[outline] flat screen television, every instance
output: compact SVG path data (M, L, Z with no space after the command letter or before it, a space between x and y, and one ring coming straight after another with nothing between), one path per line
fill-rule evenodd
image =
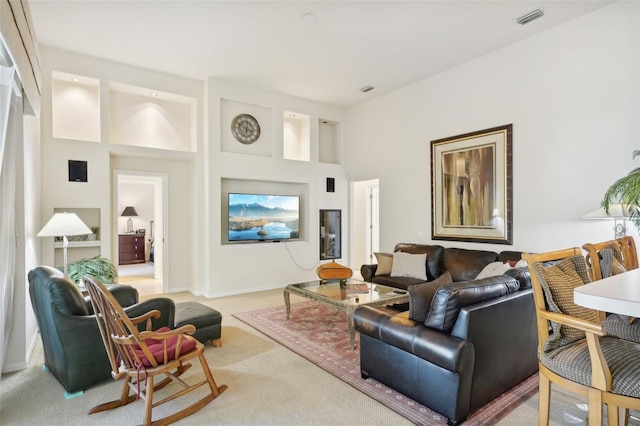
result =
M275 195L240 193L228 193L228 242L272 241L283 241L299 238L299 211L300 197L289 195Z

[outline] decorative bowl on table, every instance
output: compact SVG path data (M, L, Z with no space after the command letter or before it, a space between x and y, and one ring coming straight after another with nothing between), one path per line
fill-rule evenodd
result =
M353 275L353 271L349 268L345 266L332 261L333 262L325 263L320 265L316 268L316 272L322 283L334 281L340 281L341 284L346 284L346 281Z

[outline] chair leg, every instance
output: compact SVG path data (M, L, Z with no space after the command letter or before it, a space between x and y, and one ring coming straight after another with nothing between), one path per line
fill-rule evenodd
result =
M214 347L221 347L222 345L221 338L216 338L218 339L212 339L211 342Z
M206 360L204 353L200 353L199 358L201 365L207 379L211 391L216 398L218 396L227 389L227 385L221 385L219 388L217 385Z
M549 379L541 373L539 373L539 415L538 426L547 426L549 423L550 397L550 390L551 384Z
M93 408L89 412L89 414L92 414L112 409L126 405L131 402L137 399L137 395L133 395L129 396L130 387L129 385L132 377L126 376L123 385L121 393L120 399L101 404Z
M588 422L589 426L602 426L603 413L602 402L602 392L596 389L590 388L588 391L588 415L589 417Z
M152 425L152 410L153 406L154 378L153 376L147 376L147 386L145 390L145 410L143 420L143 425L148 426Z
M617 406L609 404L607 404L608 425L619 425L619 411Z

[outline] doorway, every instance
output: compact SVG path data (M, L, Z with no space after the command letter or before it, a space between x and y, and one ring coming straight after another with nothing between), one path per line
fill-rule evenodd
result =
M123 170L115 170L114 175L114 207L114 244L119 278L119 282L134 286L142 296L167 292L168 284L164 277L168 277L164 253L165 227L167 220L167 175L162 173L153 173ZM130 252L135 249L136 255Z
M353 258L352 268L358 272L362 264L371 264L376 262L374 253L379 251L379 179L370 179L372 180L358 181L353 183L353 227L354 243L352 260Z

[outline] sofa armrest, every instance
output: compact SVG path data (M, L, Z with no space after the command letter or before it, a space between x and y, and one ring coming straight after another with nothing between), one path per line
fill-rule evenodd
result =
M360 270L364 281L369 282L371 282L373 277L375 276L375 273L377 269L378 264L369 264L367 265L362 265Z
M114 296L119 304L124 308L138 303L139 299L139 295L137 290L133 287L129 285L121 284L109 284L105 286L110 293ZM93 307L90 296L86 295L84 299L87 309L89 315L94 315Z
M473 358L474 349L471 343L451 336L446 333L428 328L423 325L402 316L393 316L375 308L367 306L360 306L354 313L354 324L357 331L408 352L445 369L456 373L460 372L460 367L468 365L467 361Z
M511 268L504 272L504 274L517 279L520 284L520 290L528 289L532 288L531 278L530 273L528 267L520 267L516 268Z
M175 316L175 305L172 299L166 298L153 298L128 307L124 309L129 317L135 317L140 316L152 310L158 310L161 314L159 318L152 318L152 330L156 330L161 327L168 327L173 329ZM137 325L140 331L146 331L146 322Z
M532 289L526 289L462 308L451 334L456 337L467 340L473 344L475 351L475 368L472 395L478 399L480 394L492 399L534 373L538 369L537 350L537 332L535 308ZM483 399L476 402L472 401L471 406L476 407L486 401Z

